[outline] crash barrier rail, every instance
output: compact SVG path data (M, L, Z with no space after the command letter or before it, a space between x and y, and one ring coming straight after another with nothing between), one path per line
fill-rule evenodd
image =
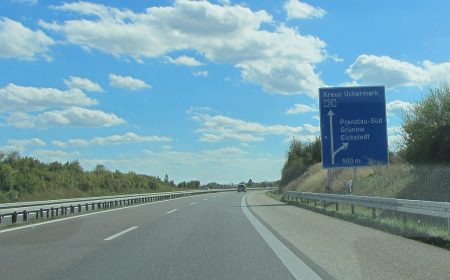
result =
M390 210L403 213L403 222L406 223L406 214L416 214L443 218L447 219L448 236L450 233L450 203L446 202L425 201L390 198L374 197L347 195L333 194L302 192L288 191L283 194L283 200L288 201L294 201L304 203L313 202L316 206L318 201L324 203L335 203L336 211L339 211L339 204L350 204L352 214L356 213L353 206L357 205L372 209L372 218L376 219L376 209Z
M9 224L15 224L19 222L26 222L32 220L48 219L60 216L65 216L91 211L116 207L120 207L142 203L147 203L155 201L172 199L181 197L188 196L229 191L235 191L235 189L211 189L209 190L200 190L175 192L153 193L95 197L68 199L11 203L0 204L0 227Z

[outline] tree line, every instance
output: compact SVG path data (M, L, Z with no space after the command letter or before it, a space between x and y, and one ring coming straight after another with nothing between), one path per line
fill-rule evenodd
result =
M312 165L316 163L321 161L321 141L318 136L313 142L303 142L299 139L293 138L290 143L289 148L286 154L286 160L283 167L281 176L280 185L283 186L287 185L290 181L294 180L300 176Z
M89 171L84 170L78 161L72 161L64 163L57 162L45 163L38 160L32 157L22 156L17 152L4 152L0 151L0 202L7 202L16 200L31 199L35 196L46 196L47 199L74 196L106 195L132 193L145 192L153 192L174 190L178 188L191 189L199 188L200 181L183 182L177 185L172 181L163 181L158 177L140 174L132 172L111 171L102 165L97 165L93 170Z

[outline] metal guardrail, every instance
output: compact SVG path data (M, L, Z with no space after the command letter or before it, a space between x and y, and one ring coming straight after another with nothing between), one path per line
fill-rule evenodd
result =
M350 195L328 194L322 193L300 192L288 191L283 194L283 200L292 200L304 202L305 199L308 204L309 200L314 202L321 201L325 202L336 203L336 211L339 211L339 203L351 204L352 214L354 214L354 206L357 205L372 209L372 217L376 218L376 209L390 210L406 214L406 213L424 215L435 217L446 218L448 226L448 233L450 236L450 203L446 202L425 201L389 198L358 196ZM404 221L406 219L404 215Z
M186 196L229 191L235 191L235 189L213 189L209 190L202 190L175 192L140 194L109 196L82 198L42 201L38 201L0 204L0 227L6 224L14 224L18 222L25 222L32 219L36 220L54 218L54 217L70 215L96 210L130 205L170 199ZM10 218L8 223L5 219Z

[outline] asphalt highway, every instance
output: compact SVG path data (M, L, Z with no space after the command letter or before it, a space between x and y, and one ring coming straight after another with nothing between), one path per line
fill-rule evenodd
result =
M251 191L247 193L230 192L200 195L150 203L63 219L32 226L28 225L0 231L0 279L209 279L382 279L450 279L450 251L326 216L276 201L268 197L261 191Z
M241 210L241 203L244 193L226 193L202 195L132 207L73 219L0 233L0 274L2 280L11 279L295 279L286 267L255 229Z

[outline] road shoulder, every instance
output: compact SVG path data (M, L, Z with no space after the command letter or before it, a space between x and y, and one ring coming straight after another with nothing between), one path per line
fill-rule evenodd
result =
M250 192L247 198L248 208L267 226L306 263L316 272L322 269L327 275L342 279L446 279L450 273L450 252L446 250L390 234L330 217L296 207L287 205L269 197L262 192Z

